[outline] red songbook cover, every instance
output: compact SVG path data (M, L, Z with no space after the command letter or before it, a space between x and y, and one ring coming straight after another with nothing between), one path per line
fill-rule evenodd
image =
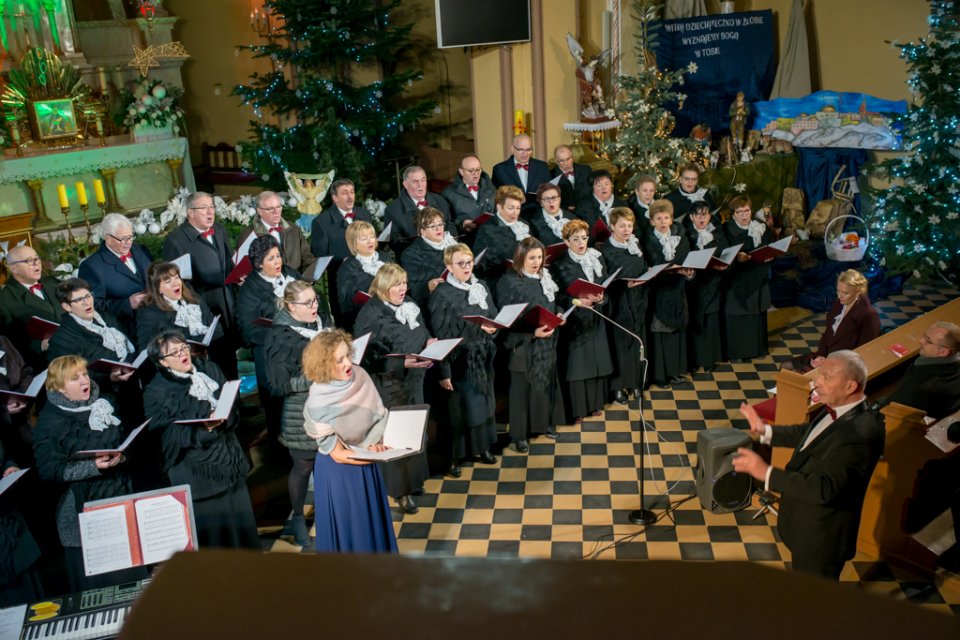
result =
M273 321L270 319L261 317L250 322L254 326L269 328L273 326Z
M248 256L244 256L241 260L225 279L225 284L239 284L242 278L248 275L252 272L252 264Z
M368 292L362 291L357 291L352 300L352 304L357 307L360 307L367 303L372 297Z
M493 214L487 212L482 213L473 221L478 228L493 218Z
M60 326L58 323L46 320L33 315L27 323L26 329L31 338L42 341L51 337Z
M556 327L560 326L564 319L563 317L550 311L541 305L535 305L528 310L524 316L524 320L533 326L538 328L542 326L546 326L551 329L555 329Z
M602 243L609 239L611 232L602 216L594 224L591 230L591 236L595 243Z
M552 263L556 259L566 254L568 247L563 241L559 243L553 244L546 247L546 253L545 264L548 265Z
M786 253L792 241L793 236L791 235L754 250L749 253L750 259L756 262L765 262L771 259Z
M900 343L895 343L897 344L890 345L889 349L899 358L909 355L909 350Z

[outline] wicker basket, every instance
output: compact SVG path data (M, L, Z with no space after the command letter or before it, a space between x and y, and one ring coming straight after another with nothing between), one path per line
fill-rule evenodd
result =
M864 220L858 216L850 215L842 215L831 220L824 230L824 244L827 257L833 260L843 262L857 262L863 259L869 245L870 237L869 231ZM835 235L831 235L831 230L835 224L848 218L855 219L863 225L865 235L861 238L858 232L846 233L842 230L846 223L842 222L839 230Z

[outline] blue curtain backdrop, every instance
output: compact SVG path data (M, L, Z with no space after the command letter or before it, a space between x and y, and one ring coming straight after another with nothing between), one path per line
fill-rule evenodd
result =
M799 158L797 172L796 186L804 192L808 214L821 200L832 198L831 183L841 166L846 165L846 170L841 177L860 176L860 169L867 160L867 151L862 149L836 148L810 148L796 147ZM853 200L857 213L862 211L859 192Z

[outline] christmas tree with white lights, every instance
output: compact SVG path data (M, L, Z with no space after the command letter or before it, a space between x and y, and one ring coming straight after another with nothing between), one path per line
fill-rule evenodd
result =
M249 171L259 176L265 184L284 188L283 172L319 173L335 169L336 175L362 182L374 179L378 162L398 154L399 137L433 112L434 102L409 100L405 92L423 76L419 70L399 68L408 45L411 25L394 25L392 15L400 0L266 0L270 30L264 36L267 43L244 47L256 57L272 60L273 70L265 74L253 74L249 83L235 87L233 91L258 117L249 124L253 140L242 144L241 155Z
M960 126L960 41L957 10L954 1L932 0L929 22L929 33L918 41L897 46L909 69L908 85L913 97L906 113L896 119L902 126L904 155L884 161L872 168L871 175L889 183L890 187L873 192L874 204L868 220L874 239L871 250L892 273L906 273L918 278L937 276L956 283L960 269Z

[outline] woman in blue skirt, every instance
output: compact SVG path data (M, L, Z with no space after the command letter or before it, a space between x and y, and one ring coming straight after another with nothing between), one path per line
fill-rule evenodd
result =
M311 383L304 411L306 432L317 442L318 452L314 467L314 492L317 552L397 552L397 546L383 478L378 465L351 459L351 447L376 451L385 450L381 442L388 414L370 376L351 361L352 337L341 329L319 333L308 345L303 354L303 373Z

